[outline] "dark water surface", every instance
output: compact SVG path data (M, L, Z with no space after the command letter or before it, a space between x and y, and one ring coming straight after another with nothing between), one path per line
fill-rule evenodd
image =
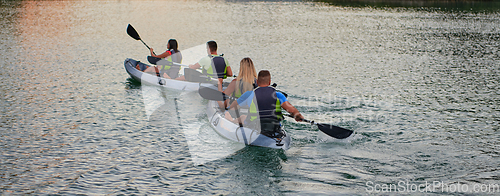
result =
M500 146L499 142L500 100L500 13L494 12L444 11L394 8L340 7L323 3L299 2L174 1L0 1L1 90L0 153L0 193L7 194L115 195L120 194L178 195L209 194L238 195L298 195L365 194L377 191L400 193L457 193L456 186L467 186L470 193L483 193L473 190L474 185L500 185ZM131 80L122 65L126 57L146 61L147 49L141 43L130 38L125 31L129 22L138 30L143 40L158 51L164 49L168 38L177 38L181 51L215 39L235 71L239 69L239 60L247 56L253 59L257 69L269 69L281 89L289 94L289 100L309 119L330 123L354 130L356 136L346 141L332 140L312 126L288 120L283 123L293 139L292 147L285 152L255 147L247 147L221 158L199 164L193 153L192 136L204 142L193 144L210 156L220 155L220 151L233 144L221 138L210 127L204 110L206 102L195 93L151 89ZM162 103L151 114L147 114L145 92L155 92L161 95ZM413 188L426 183L431 184L422 189Z

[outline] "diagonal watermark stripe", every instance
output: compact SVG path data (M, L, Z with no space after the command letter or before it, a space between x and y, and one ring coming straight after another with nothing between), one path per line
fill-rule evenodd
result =
M195 117L201 114L205 114L207 108L206 104L196 92L188 92L194 90L189 85L185 85L187 88L181 87L183 82L174 81L180 85L176 85L177 91L169 89L166 87L150 84L155 84L157 79L151 81L151 76L145 74L141 78L141 86L144 105L148 121L153 113L164 104L175 104L178 122L169 122L165 121L164 123L177 123L183 132L189 148L190 155L194 165L199 165L226 157L245 147L244 144L234 142L222 137L206 122L201 122ZM194 64L207 54L206 44L200 44L200 45L190 48L181 51L183 57L182 64L187 65ZM181 68L180 74L183 74L183 69ZM177 92L182 89L182 94ZM176 96L172 102L172 96Z

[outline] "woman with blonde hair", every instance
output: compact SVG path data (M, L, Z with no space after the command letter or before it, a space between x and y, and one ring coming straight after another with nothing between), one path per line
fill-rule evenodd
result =
M223 92L223 93L232 97L239 98L243 94L248 91L252 91L257 85L257 73L252 60L248 57L244 57L240 62L240 67L238 76L234 79L231 82L228 86ZM224 102L225 103L219 102L220 107L227 108L231 104L229 99ZM226 112L225 117L230 120L236 122L228 112Z
M223 91L224 93L233 97L239 98L244 92L253 90L256 83L257 75L253 62L249 57L245 57L247 58L243 58L240 62L240 68L238 76L234 79L231 82L225 90Z

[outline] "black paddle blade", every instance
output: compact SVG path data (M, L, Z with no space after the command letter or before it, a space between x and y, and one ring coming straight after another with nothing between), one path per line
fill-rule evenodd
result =
M344 139L350 136L353 132L352 130L344 129L346 128L339 127L332 125L327 124L317 123L319 129L326 134L332 137L339 139Z
M320 123L316 123L316 122L305 119L302 119L303 122L305 122L317 125L320 130L321 131L330 136L339 139L344 139L350 136L353 132L352 130L344 129L346 128L339 127L332 125ZM284 115L292 118L296 118L295 117L289 114L286 114Z
M224 98L226 95L222 92L219 91L215 89L204 87L200 87L199 89L199 93L201 97L205 99L218 101L222 101L226 100Z
M136 40L141 40L141 39L137 31L129 24L128 23L127 32L128 35Z
M156 65L156 63L160 60L162 59L160 58L159 58L151 56L147 56L148 61L152 64Z

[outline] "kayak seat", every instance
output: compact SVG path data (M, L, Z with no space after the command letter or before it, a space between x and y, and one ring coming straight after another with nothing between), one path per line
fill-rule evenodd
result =
M207 81L207 77L203 77L203 74L195 70L188 68L184 68L184 75L186 80L192 82L201 82L206 83Z
M142 71L146 70L149 66L145 64L140 62L141 61L136 61L136 63L135 67L139 69L141 71Z
M171 67L167 70L165 72L170 78L174 79L178 77L179 77L180 66L175 65L171 65Z

